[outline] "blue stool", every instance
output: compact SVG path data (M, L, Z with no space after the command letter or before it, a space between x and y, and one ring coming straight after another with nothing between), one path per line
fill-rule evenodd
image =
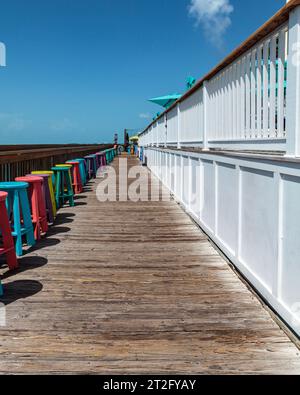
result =
M86 164L85 159L81 158L78 158L71 161L65 162L68 163L74 161L79 162L79 165L80 173L83 185L86 185L87 181L87 175Z
M27 245L34 246L36 242L35 243L34 233L29 202L27 190L29 186L27 182L4 182L0 184L0 190L8 193L8 199L7 197L6 205L9 217L12 223L12 235L15 239L16 252L17 256L23 256L22 240L22 236L25 235L26 237ZM21 221L21 214L22 212L23 224Z
M96 178L97 174L97 156L95 155L87 155L89 156L85 156L85 158L87 161L88 175L89 179L94 178Z

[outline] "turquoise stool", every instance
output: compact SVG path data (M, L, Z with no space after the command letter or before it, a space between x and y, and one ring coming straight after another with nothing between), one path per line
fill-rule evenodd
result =
M71 161L67 161L66 163L68 163L74 161L79 162L79 165L80 173L83 185L86 185L87 183L87 175L85 159L81 158L78 158Z
M105 151L106 153L106 160L108 164L112 162L111 150L107 150Z
M56 177L55 191L55 195L56 203L58 208L63 207L66 202L69 201L69 205L73 207L75 206L74 201L74 193L71 176L70 167L66 167L60 166L62 167L53 167L52 170Z
M6 205L9 217L12 221L12 235L15 239L16 252L17 256L23 256L23 249L22 236L26 234L27 245L34 246L36 242L34 237L34 233L29 202L27 189L28 191L29 184L25 182L4 182L0 184L0 190L8 193L8 197L6 203ZM21 221L21 214L22 212L23 224Z
M97 156L95 155L89 155L84 158L87 160L88 175L89 179L94 178L96 178L97 174Z

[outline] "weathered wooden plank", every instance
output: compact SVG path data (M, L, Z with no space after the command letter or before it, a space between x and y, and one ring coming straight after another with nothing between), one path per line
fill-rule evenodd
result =
M208 239L174 201L164 202L130 202L98 203L95 192L100 179L89 184L86 192L76 200L81 204L74 208L65 208L60 212L56 225L50 231L48 237L31 250L20 260L21 268L10 274L5 267L1 269L5 291L4 301L7 312L7 326L0 329L0 372L12 374L46 373L69 374L191 373L208 374L275 374L300 374L300 358L299 351L261 305L259 301L239 279ZM137 164L136 159L130 158L129 167Z

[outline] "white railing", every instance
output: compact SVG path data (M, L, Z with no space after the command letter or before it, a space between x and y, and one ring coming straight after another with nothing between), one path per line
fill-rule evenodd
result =
M288 27L287 22L257 45L211 79L208 85L209 94L208 113L208 141L212 143L221 141L250 140L267 140L286 139L285 118L286 88L285 67L287 59L287 35Z
M300 120L299 113L300 93L297 89L300 85L300 26L300 0L291 0L285 7L210 73L204 78L147 128L141 135L140 143L145 146L150 144L159 145L196 147L222 149L241 149L280 151L287 152L289 156L300 155ZM158 138L150 139L146 145L144 135L148 133L153 134L154 124L159 129Z

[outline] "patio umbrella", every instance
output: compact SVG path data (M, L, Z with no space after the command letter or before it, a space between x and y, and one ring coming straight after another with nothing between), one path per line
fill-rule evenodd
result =
M139 137L137 136L132 136L132 138L131 136L129 140L132 141L138 141L139 139Z
M177 94L173 94L160 97L158 97L147 100L153 103L157 104L167 109L168 108L183 95Z

